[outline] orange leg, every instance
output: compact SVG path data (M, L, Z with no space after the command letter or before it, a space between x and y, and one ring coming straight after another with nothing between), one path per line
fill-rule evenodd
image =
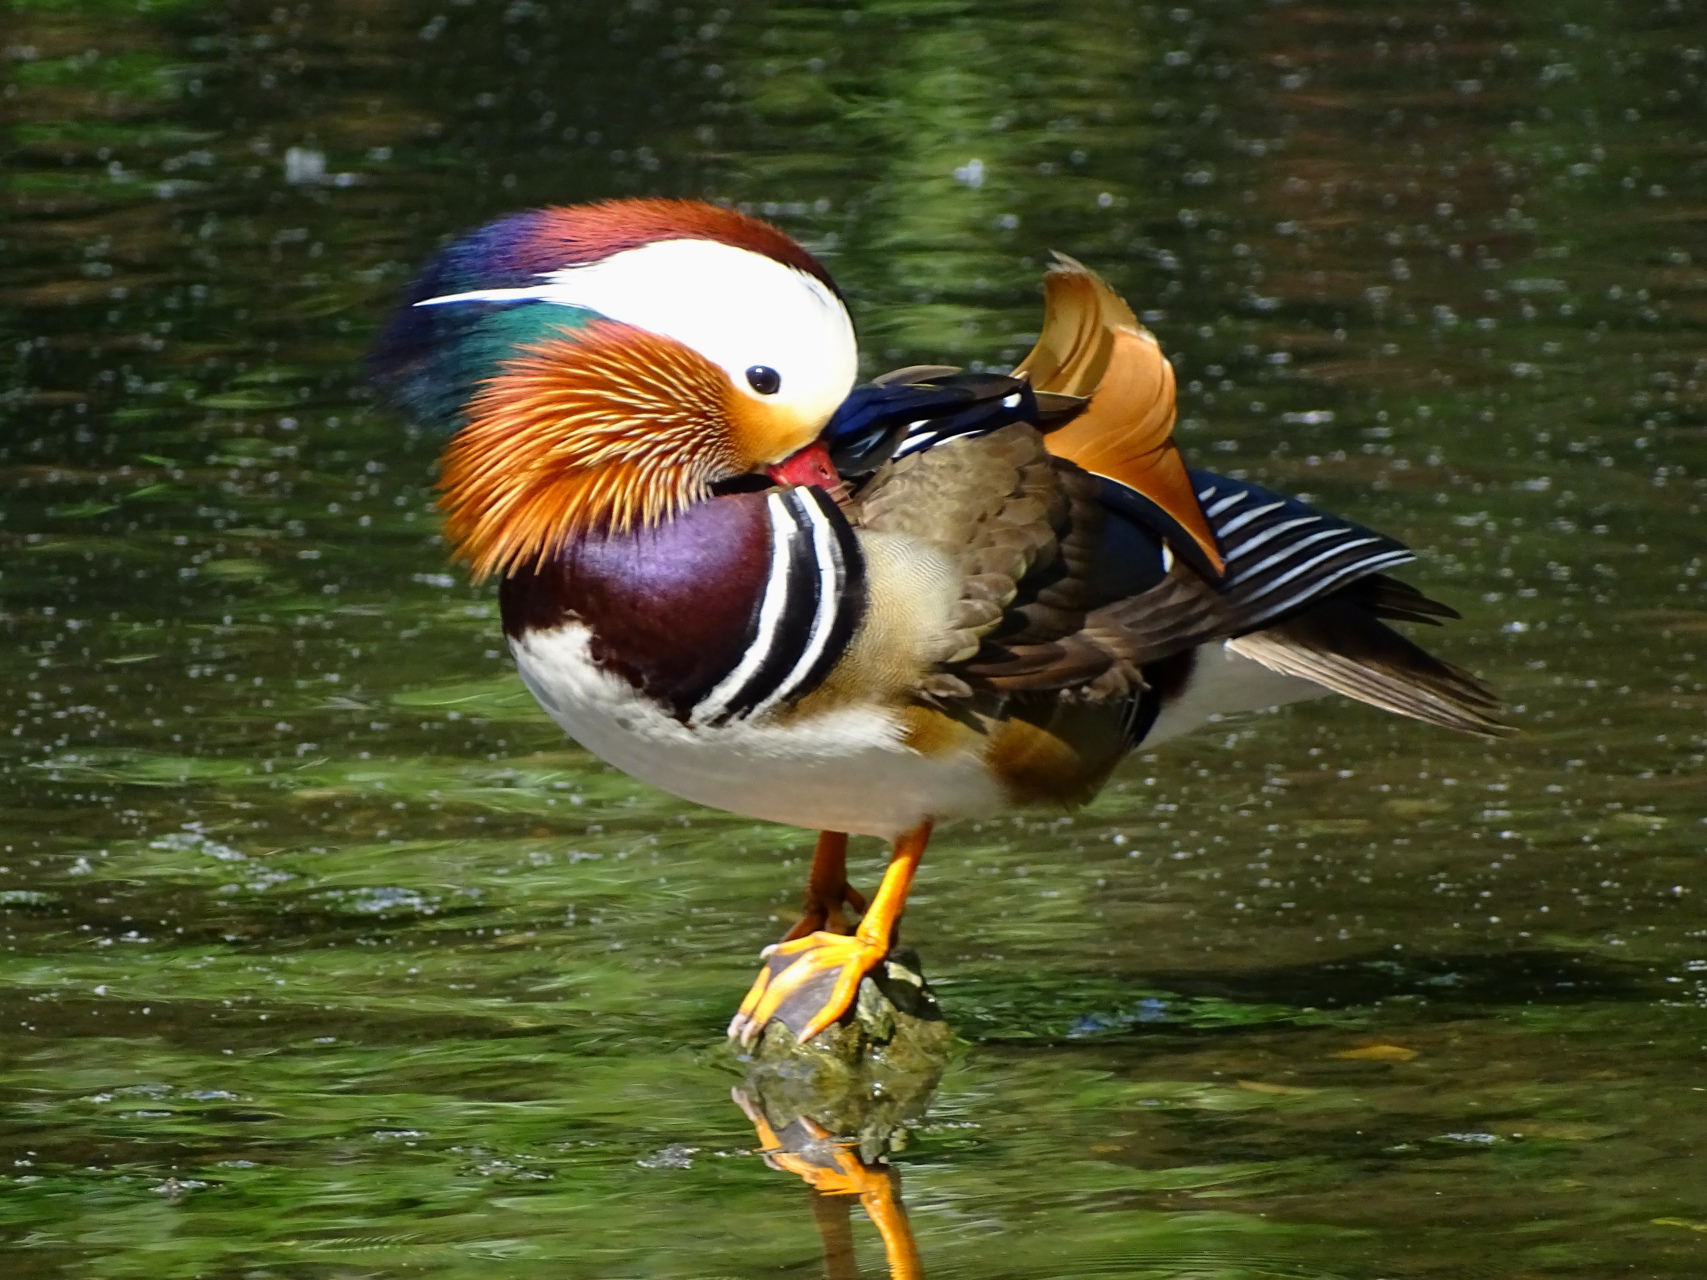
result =
M888 955L910 887L932 827L928 821L899 839L879 888L852 936L819 931L786 940L763 951L765 964L730 1025L729 1034L748 1045L772 1019L780 1021L803 1043L841 1018L854 1001L862 976Z
M807 885L802 916L782 941L792 941L818 931L844 935L852 932L843 915L843 905L851 906L855 911L864 912L868 906L865 897L847 883L846 858L848 839L847 833L824 831L819 836Z

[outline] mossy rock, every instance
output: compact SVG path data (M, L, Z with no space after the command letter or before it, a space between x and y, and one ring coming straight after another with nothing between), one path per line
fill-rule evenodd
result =
M802 1046L781 1023L769 1023L750 1053L751 1066L742 1089L779 1132L803 1117L835 1135L859 1141L862 1157L869 1161L903 1144L907 1125L921 1119L950 1056L953 1036L922 973L917 953L900 948L862 980L855 1005L839 1021Z

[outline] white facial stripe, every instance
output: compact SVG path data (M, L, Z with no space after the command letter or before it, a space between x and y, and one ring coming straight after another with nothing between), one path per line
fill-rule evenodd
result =
M849 391L856 376L857 349L850 318L840 300L816 278L757 253L712 240L686 239L655 242L584 266L567 267L542 275L538 285L446 295L422 301L421 306L470 301L541 301L591 310L613 320L682 342L725 370L738 390L760 401L790 408L807 421L826 421ZM781 388L773 396L758 396L748 385L746 369L765 365L780 374Z

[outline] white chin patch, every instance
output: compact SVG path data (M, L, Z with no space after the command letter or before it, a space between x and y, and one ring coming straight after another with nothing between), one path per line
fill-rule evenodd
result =
M590 265L563 268L542 276L537 286L468 292L430 299L418 305L437 305L465 301L541 301L593 310L607 318L682 342L725 370L736 388L757 400L792 409L803 421L826 421L847 394L857 374L857 349L851 321L841 301L816 278L750 250L703 239L666 240L625 251ZM781 382L776 394L762 397L751 389L746 372L755 366L775 370Z

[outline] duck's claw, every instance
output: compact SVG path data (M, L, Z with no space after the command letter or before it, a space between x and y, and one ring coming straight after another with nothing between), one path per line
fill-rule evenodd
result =
M772 946L763 951L764 965L729 1027L728 1034L745 1046L752 1042L770 1021L780 1021L802 1044L841 1018L855 1000L861 978L887 955L887 945L878 945L859 936L817 932Z

